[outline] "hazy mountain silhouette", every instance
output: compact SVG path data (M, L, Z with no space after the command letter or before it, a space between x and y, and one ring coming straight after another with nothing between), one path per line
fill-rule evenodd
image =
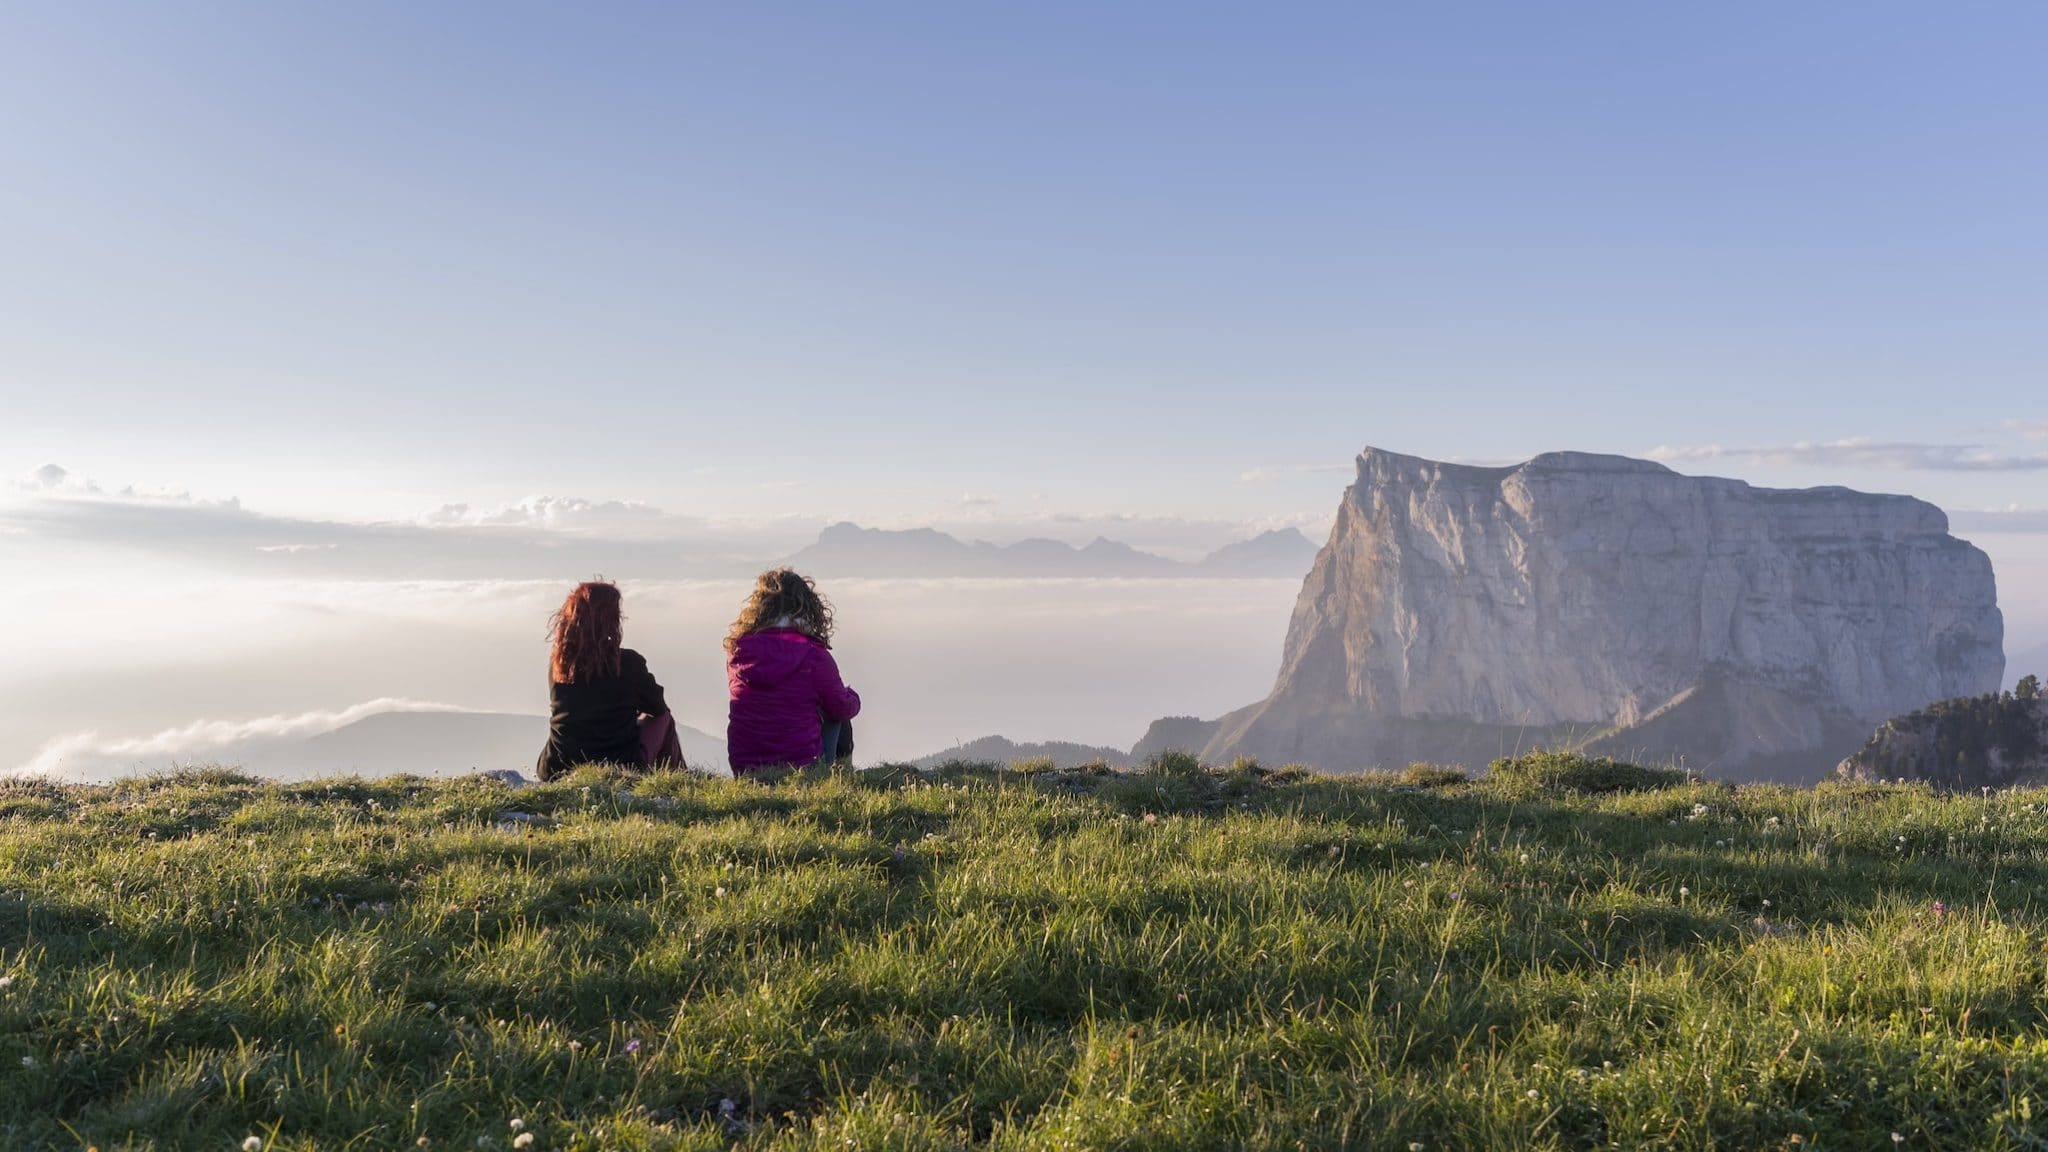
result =
M1317 545L1295 527L1264 532L1253 538L1224 546L1204 558L1197 566L1204 574L1221 576L1274 577L1297 577L1309 571L1319 550Z
M210 760L262 776L293 778L338 774L447 776L485 770L515 769L530 777L547 732L547 718L539 715L471 712L396 711L379 713L329 731L298 739L262 739L229 746L209 755ZM684 754L692 768L717 773L726 771L724 742L690 726L679 726Z
M1141 577L1204 576L1300 578L1312 565L1317 549L1305 536L1290 527L1227 546L1190 565L1100 537L1080 548L1058 540L1033 538L1002 546L982 541L967 542L930 528L900 530L872 529L844 521L824 529L816 542L790 557L790 564L814 575L864 577Z
M1127 768L1133 764L1130 754L1120 749L1104 746L1092 746L1062 741L1019 743L998 735L992 735L967 742L911 761L919 768L931 768L950 761L964 761L1010 763L1025 759L1049 758L1056 767L1068 768L1101 760L1113 768Z

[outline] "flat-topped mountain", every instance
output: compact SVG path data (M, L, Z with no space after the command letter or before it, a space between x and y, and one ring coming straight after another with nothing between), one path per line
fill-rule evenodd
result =
M1588 748L1650 761L1681 757L1693 766L1736 776L1815 780L1862 743L1876 723L1936 700L1996 690L2003 674L2002 625L1989 558L1949 533L1945 513L1920 500L1830 488L1782 492L1727 479L1683 476L1655 462L1577 453L1545 454L1516 467L1472 468L1367 449L1296 604L1277 681L1268 699L1204 726L1208 758L1245 754L1343 771L1426 758L1480 762L1537 744Z
M1297 577L1313 563L1315 546L1295 528L1282 529L1230 544L1194 563L1185 563L1136 549L1127 544L1100 537L1080 548L1054 539L1032 538L1003 546L983 541L968 542L930 528L896 530L868 528L844 521L824 528L817 541L792 556L789 563L811 574L827 576L893 578L996 577L1168 577L1172 576Z

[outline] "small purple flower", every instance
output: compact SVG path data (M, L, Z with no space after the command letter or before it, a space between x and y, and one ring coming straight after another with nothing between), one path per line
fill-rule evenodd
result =
M636 1038L629 1040L625 1047L625 1051L630 1055L638 1053L642 1045L642 1041Z
M1461 901L1462 893L1457 891L1453 891L1448 894L1449 900L1453 902Z
M1943 901L1935 901L1932 906L1932 911L1937 918L1944 916L1948 911L1948 906Z

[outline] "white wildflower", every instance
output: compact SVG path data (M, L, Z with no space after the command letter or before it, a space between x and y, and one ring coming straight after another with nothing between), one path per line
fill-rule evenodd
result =
M515 1132L519 1132L525 1128L525 1123L522 1118L514 1117L509 1122L509 1128Z
M241 1146L244 1152L260 1152L263 1142L260 1137L252 1135L245 1138Z
M515 1148L523 1149L532 1146L535 1139L534 1134L529 1132L518 1135L512 1142Z

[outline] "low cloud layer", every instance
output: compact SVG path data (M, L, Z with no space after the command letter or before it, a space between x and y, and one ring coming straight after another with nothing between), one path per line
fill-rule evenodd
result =
M43 744L29 760L6 774L19 777L46 777L73 780L97 780L188 765L211 763L231 748L239 753L271 743L281 743L333 730L370 716L387 712L458 712L464 710L436 702L382 697L335 711L320 710L239 720L200 720L140 737L106 737L95 731L75 732L52 738Z
M103 618L59 589L50 610L77 624L75 667L52 671L30 649L0 653L0 689L15 706L0 717L0 767L90 774L210 759L210 752L255 740L298 738L376 710L451 705L473 712L538 714L547 709L545 624L563 589L551 582L333 582L261 581L221 587L205 622L213 634L263 637L261 646L231 649L216 643L163 642L148 623ZM1270 688L1299 581L1179 578L1160 580L832 580L826 585L838 611L840 666L868 704L858 725L861 758L913 758L988 734L1129 746L1158 715L1221 712ZM745 581L628 581L626 642L648 658L683 723L722 735L728 695L721 640L747 593ZM452 768L531 766L530 752L501 764L464 760ZM199 723L193 717L259 717Z
M1982 444L1943 444L1877 441L1859 438L1824 442L1804 442L1779 446L1729 448L1720 446L1688 447L1661 446L1648 452L1648 458L1669 464L1702 464L1720 461L1808 468L1879 471L1996 472L2048 471L2048 453L2015 453Z

